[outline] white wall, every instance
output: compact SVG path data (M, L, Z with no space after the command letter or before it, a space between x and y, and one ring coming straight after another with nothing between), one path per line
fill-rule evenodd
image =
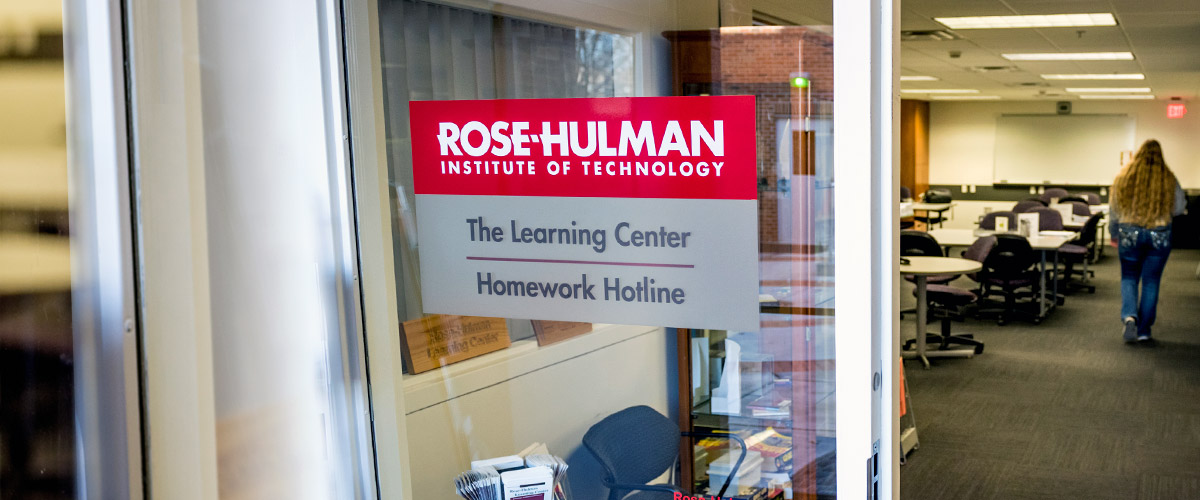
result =
M931 184L973 185L989 185L993 183L993 165L996 119L1002 114L1055 114L1055 102L935 102L930 105L930 166L929 179ZM1153 137L1162 143L1166 160L1185 188L1200 188L1200 104L1183 118L1174 120L1166 118L1166 104L1161 101L1074 101L1072 114L1128 114L1135 117L1137 128L1135 145Z

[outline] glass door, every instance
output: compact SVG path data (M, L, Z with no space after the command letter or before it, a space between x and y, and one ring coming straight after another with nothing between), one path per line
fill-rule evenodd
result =
M357 207L364 308L381 495L404 498L458 498L455 482L537 468L529 455L549 455L567 465L553 498L619 498L638 490L739 498L874 498L895 496L895 378L893 245L892 4L878 1L835 2L595 2L533 6L506 2L379 0L346 3L348 105ZM551 276L564 266L648 266L655 269L703 267L667 249L639 261L601 248L626 244L618 224L611 233L590 232L587 249L564 248L575 240L536 241L562 254L485 253L517 242L521 228L602 228L609 218L655 214L679 223L708 191L652 196L654 179L628 180L632 190L613 195L608 177L546 192L508 156L521 147L567 156L590 175L620 177L623 160L634 178L643 145L668 145L670 115L659 125L638 106L687 102L669 113L696 113L731 97L752 99L721 136L752 151L744 171L753 211L744 219L734 207L697 226L692 241L751 244L745 256L730 248L721 268L740 270L682 291L689 300L735 288L739 295L682 319L657 302L627 314L616 304L582 307L570 297L528 293L538 280L500 280L503 271ZM575 294L586 298L589 282L605 291L604 273L587 268ZM748 311L751 321L730 327L712 319L727 311ZM631 472L621 455L658 458ZM608 132L613 156L586 145ZM558 226L523 225L524 217L562 218ZM546 173L567 172L561 163L540 163ZM735 236L703 239L715 227ZM720 141L682 148L693 155ZM651 232L668 241L667 223ZM855 12L886 12L886 18L859 15Z

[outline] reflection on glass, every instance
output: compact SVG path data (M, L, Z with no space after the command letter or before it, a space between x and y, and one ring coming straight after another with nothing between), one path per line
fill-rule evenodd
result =
M69 239L65 123L66 117L60 4L51 4L0 9L5 22L0 30L0 121L0 498L41 499L67 499L75 496L75 456Z
M649 96L754 95L756 100L761 328L757 333L596 325L545 343L546 332L573 332L573 326L507 319L511 343L445 367L407 366L402 380L407 426L412 487L416 498L453 498L452 480L478 460L509 456L527 449L547 450L566 459L572 500L614 499L606 485L613 482L670 483L687 494L717 495L730 479L724 497L817 499L835 497L834 347L832 145L833 37L828 27L764 26L785 19L822 19L796 2L756 2L747 12L704 12L701 6L652 1L622 19L629 7L606 1L542 12L503 8L485 12L418 0L379 2L382 76L399 316L408 333L438 327L423 315L416 239L408 104L419 100ZM628 469L629 454L662 456L662 468ZM612 29L588 25L591 11L609 13ZM751 450L738 466L741 447L731 433ZM749 26L712 28L731 21Z
M761 328L760 332L691 331L685 341L689 342L690 382L691 425L694 430L732 433L742 437L750 451L742 464L748 469L731 481L729 492L766 488L769 495L786 490L788 498L828 498L836 495L835 462L832 136L833 40L828 28L784 26L755 26L669 33L680 69L675 91L682 94L755 95L758 119L760 276ZM715 494L729 475L729 457L740 455L740 447L726 440L709 438L696 442L683 476L697 490ZM708 58L703 68L686 64Z
M420 1L406 0L380 3L380 17L383 28L382 47L390 192L393 203L393 233L397 236L397 269L401 291L401 319L416 319L422 317L418 285L418 270L409 125L409 101L425 100L596 97L633 96L633 40L628 36L588 29L568 27ZM513 338L528 337L531 331Z

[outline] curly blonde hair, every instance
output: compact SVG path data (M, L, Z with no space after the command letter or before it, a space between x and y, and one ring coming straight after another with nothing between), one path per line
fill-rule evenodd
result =
M1151 138L1142 145L1131 162L1123 168L1114 180L1111 190L1112 197L1120 211L1120 222L1145 227L1157 227L1170 223L1175 199L1175 191L1179 181L1164 161L1161 145L1157 141Z

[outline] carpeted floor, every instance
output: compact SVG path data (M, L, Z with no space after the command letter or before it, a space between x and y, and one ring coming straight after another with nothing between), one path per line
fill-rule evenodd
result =
M972 359L934 359L931 370L922 370L919 362L909 360L904 363L921 445L901 468L901 498L906 500L983 499L1200 499L1200 281L1195 276L1200 250L1174 250L1163 278L1158 320L1153 332L1160 346L1151 348L1124 345L1121 339L1119 268L1114 248L1096 268L1096 293L1077 292L1039 326L1017 321L1001 328L992 321L970 320L954 324L954 332L973 333L987 344L985 353ZM901 303L908 307L916 302L906 281ZM911 314L900 325L906 336L913 334Z

